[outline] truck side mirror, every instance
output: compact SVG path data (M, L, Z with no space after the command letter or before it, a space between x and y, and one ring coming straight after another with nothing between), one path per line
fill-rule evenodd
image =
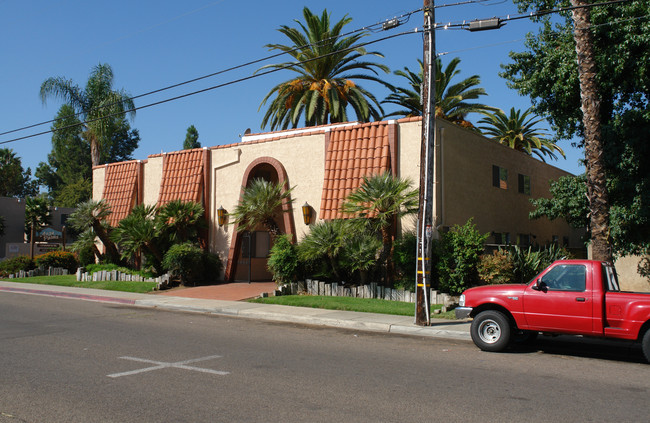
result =
M540 291L546 291L547 287L547 286L541 279L537 279L531 287L533 290Z

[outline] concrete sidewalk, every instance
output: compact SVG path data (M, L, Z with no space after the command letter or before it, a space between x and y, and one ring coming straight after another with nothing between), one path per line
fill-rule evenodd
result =
M454 321L432 318L431 326L423 327L415 325L413 317L308 308L200 298L192 298L168 295L141 294L91 289L7 282L0 281L0 292L53 296L64 298L122 304L176 311L195 312L281 322L286 322L396 334L455 339L470 339L469 321Z

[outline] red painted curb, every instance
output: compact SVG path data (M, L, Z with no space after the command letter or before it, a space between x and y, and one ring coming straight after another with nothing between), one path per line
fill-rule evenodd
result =
M30 289L0 287L0 291L41 295L60 297L67 298L78 299L101 302L106 302L135 305L135 300L101 296L71 293Z

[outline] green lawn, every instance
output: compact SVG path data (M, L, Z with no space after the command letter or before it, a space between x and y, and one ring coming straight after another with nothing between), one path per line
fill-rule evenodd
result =
M78 282L75 275L66 275L62 276L40 276L24 278L2 279L4 281L31 284L37 284L76 287L88 288L139 293L147 293L152 291L157 284L153 282L115 281L94 281Z
M396 315L413 316L415 304L411 303L373 299L369 299L346 297L312 296L306 295L289 295L287 296L282 296L261 298L249 300L251 302L317 308L336 310L354 311ZM450 311L446 313L436 314L432 314L432 317L439 318L454 319L454 312ZM436 305L431 309L440 309L442 305Z

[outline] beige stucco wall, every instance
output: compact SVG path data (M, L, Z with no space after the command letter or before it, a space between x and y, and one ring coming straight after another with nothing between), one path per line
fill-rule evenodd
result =
M224 148L216 148L212 150L211 193L211 205L212 221L210 229L210 247L212 251L219 252L225 259L232 239L232 222L222 227L217 227L217 209L221 206L229 212L233 211L239 200L244 173L251 163L260 157L269 157L277 160L284 166L292 192L293 206L293 217L298 240L303 238L308 229L303 220L301 206L306 202L313 207L314 218L318 217L324 174L325 152L325 134L314 134L252 144L241 143Z
M92 180L93 181L92 188L92 200L99 201L102 197L104 189L105 182L106 166L99 166L94 168L93 167Z
M621 290L625 291L640 292L650 292L650 281L648 278L641 276L638 272L638 266L642 257L636 256L619 257L615 262L615 265Z
M549 181L570 174L553 166L494 142L471 131L442 120L436 120L437 132L434 171L436 175L434 183L437 194L433 198L434 221L440 229L464 224L471 217L482 233L510 233L511 243L516 243L517 234L534 234L533 242L544 245L551 241L554 234L561 240L567 235L570 248L582 248L581 231L572 229L564 221L558 220L551 222L546 219L530 220L527 215L533 209L530 198L549 197ZM409 122L399 124L399 174L402 178L409 177L418 187L420 175L421 122ZM508 190L492 186L492 165L508 169ZM527 195L518 192L518 174L530 176L531 194ZM411 229L414 224L412 219L402 222L403 229Z
M509 233L512 243L516 242L517 234L533 234L533 242L542 245L550 243L553 235L558 236L561 242L564 236L569 238L569 246L573 248L581 248L580 232L570 228L566 222L559 220L551 222L546 219L530 220L527 214L534 209L530 202L530 198L549 197L549 182L569 173L522 153L496 143L466 129L445 122L440 124L440 154L442 158L441 181L442 191L442 225L450 227L456 224L464 224L471 216L481 232L492 232ZM493 186L492 175L493 165L508 169L507 190ZM530 176L531 194L527 195L518 192L518 174Z
M143 187L144 185L143 202L146 205L156 205L158 200L161 187L161 183L163 171L163 156L159 155L157 156L149 157L147 161L144 164L144 168Z

